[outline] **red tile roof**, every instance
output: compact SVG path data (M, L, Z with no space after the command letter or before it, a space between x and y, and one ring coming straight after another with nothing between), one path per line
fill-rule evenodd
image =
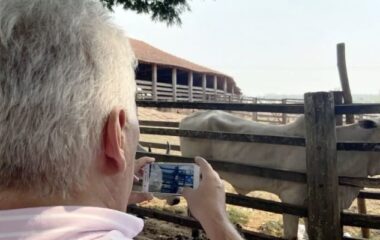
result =
M214 75L225 77L235 85L238 91L236 92L240 92L240 91L232 77L215 70L196 64L184 59L163 51L146 43L142 41L130 38L130 42L135 54L137 59L141 62L150 63L155 63L161 65L169 66L189 70L196 72Z

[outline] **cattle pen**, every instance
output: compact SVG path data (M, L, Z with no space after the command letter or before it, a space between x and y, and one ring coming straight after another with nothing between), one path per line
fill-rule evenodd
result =
M380 143L350 142L336 142L335 127L343 114L380 114L380 104L356 104L344 105L338 101L334 101L334 94L331 92L305 93L305 104L255 104L233 103L191 102L162 102L141 100L137 102L138 107L221 110L232 111L279 113L288 114L305 114L306 132L305 138L272 136L215 132L206 132L183 130L178 130L178 123L145 121L141 122L140 133L145 134L213 139L220 140L299 146L306 147L307 172L305 173L238 164L232 162L208 160L215 169L260 177L307 184L308 194L308 202L306 206L301 206L227 193L227 203L229 204L282 214L289 214L308 218L310 239L355 239L341 236L343 226L363 227L376 229L380 229L380 216L341 212L338 206L338 185L362 187L380 188L380 179L337 176L336 162L337 158L336 151L375 151L380 152ZM172 214L157 210L151 210L136 206L132 206L127 210L131 213L163 220L194 228L201 228L200 224L192 218ZM172 155L137 152L137 157L145 155L155 157L156 161L175 162L193 162L193 159ZM281 239L251 231L241 230L246 239ZM358 197L369 199L380 199L380 193L361 191ZM152 143L152 147L162 148L162 144ZM172 150L180 150L178 145Z

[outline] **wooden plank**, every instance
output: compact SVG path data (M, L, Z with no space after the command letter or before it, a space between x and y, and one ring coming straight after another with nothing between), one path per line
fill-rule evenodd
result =
M341 216L342 224L347 226L362 227L376 229L380 229L380 216L378 215L366 215L362 214L346 213L342 213Z
M141 125L151 126L160 127L165 127L178 128L179 126L179 122L162 121L143 120L140 120L139 123Z
M145 147L149 147L154 148L167 150L168 145L163 143L156 143L140 141L139 144ZM178 145L170 145L170 150L176 151L180 151L180 146Z
M138 86L143 90L148 90L150 94L152 87L153 86Z
M253 121L257 121L258 119L258 113L256 112L252 112L252 119ZM257 104L257 98L252 98L252 104Z
M367 191L363 190L359 192L358 198L369 199L380 200L380 192L376 191L378 192Z
M334 104L337 105L342 105L343 103L343 93L340 91L335 91L333 92L334 96ZM336 116L336 126L340 126L343 125L343 117L341 115L337 115L339 116Z
M266 168L255 166L250 165L250 166L238 164L231 160L230 161L226 160L223 161L208 159L213 165L217 170L226 171L230 171L242 174L273 179L302 183L306 183L306 174L298 172L291 171ZM360 187L361 188L367 187L376 188L380 188L380 179L370 178L347 177L339 176L339 185ZM194 162L193 158L189 158L178 156L167 155L152 153L140 152L136 152L137 156L140 157L147 155L157 159L155 161L168 162L175 162L192 163Z
M223 161L215 160L211 159L207 159L210 164L217 170L238 173L244 175L254 176L261 177L300 183L306 183L306 174L298 172L267 168L249 165L240 164L225 160ZM190 163L194 163L194 158L183 157L179 156L161 154L142 152L136 152L137 157L147 156L155 158L157 162L171 162Z
M285 104L287 105L279 104L255 104L233 103L202 103L180 102L182 103L174 102L164 102L150 101L138 100L136 104L140 107L155 107L168 108L191 109L197 109L220 110L227 110L253 112L275 112L280 113L284 112L288 113L301 114L305 111L303 105L297 104Z
M338 190L336 135L335 126L334 99L332 93L320 92L316 93L305 93L305 118L306 140L307 185L308 193L308 211L309 215L308 220L308 231L310 240L342 239L342 228L340 222L340 214Z
M181 89L177 89L178 94L179 93L182 93L188 95L188 90L186 89L187 90ZM177 86L177 88L178 88L178 87Z
M338 143L337 144L337 149L340 151L367 151L380 152L380 143L373 143L355 142L340 142Z
M294 137L270 136L263 135L245 134L232 133L220 132L202 131L184 130L168 128L158 128L144 127L140 127L140 133L145 134L173 136L187 137L198 138L204 138L218 140L231 141L250 142L265 143L285 145L296 146L305 146L305 142L304 138Z
M136 79L136 81L135 79L136 83L141 84L151 85L151 81L150 80L146 80Z
M335 112L337 115L348 114L380 114L380 104L347 104L343 105L339 105L335 107Z
M183 85L177 84L177 89L188 90L188 85Z
M155 126L165 126L169 123L173 129L165 129L146 127L140 127L140 132L143 134L161 135L170 136L188 137L197 138L202 138L218 140L232 141L251 142L272 144L276 144L296 146L305 146L305 139L297 137L270 136L264 135L246 134L242 134L223 132L196 131L190 130L182 130L175 127L175 126L179 126L179 122L171 122L167 123L162 121L148 121L143 121L147 123L142 125ZM380 152L380 143L373 143L351 142L340 142L336 144L339 151L366 151Z
M171 89L172 88L172 84L169 83L157 82L157 86L162 87L167 89Z
M340 176L339 179L339 184L342 185L357 187L364 188L364 187L371 188L380 188L380 179L378 178L357 177L352 177Z
M287 122L287 114L286 113L282 113L281 123L284 124L288 123ZM287 100L285 99L284 99L280 102L285 105L287 104Z
M172 96L172 91L173 91L171 86L170 88L164 87L157 87L157 90L160 94L160 92L163 93L161 92L170 93Z
M234 194L230 193L226 193L226 203L228 204L255 209L274 213L283 214L289 214L298 216L303 217L307 217L307 210L305 207L299 206L292 204L285 203L273 201L259 198L249 197L242 195Z

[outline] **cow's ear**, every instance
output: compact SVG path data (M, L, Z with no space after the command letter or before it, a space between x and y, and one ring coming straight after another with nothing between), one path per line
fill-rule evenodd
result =
M370 129L377 128L378 126L376 122L372 120L368 119L364 119L366 120L361 120L358 122L360 127L364 128L365 129Z

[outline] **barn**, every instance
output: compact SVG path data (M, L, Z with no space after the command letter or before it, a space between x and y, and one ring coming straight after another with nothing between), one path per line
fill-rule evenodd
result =
M242 94L234 79L226 74L200 65L176 56L159 49L143 41L135 39L129 39L138 61L138 66L136 70L136 79L139 92L138 97L145 100L164 101L187 101L191 102L202 101L217 101L234 102L240 99Z

